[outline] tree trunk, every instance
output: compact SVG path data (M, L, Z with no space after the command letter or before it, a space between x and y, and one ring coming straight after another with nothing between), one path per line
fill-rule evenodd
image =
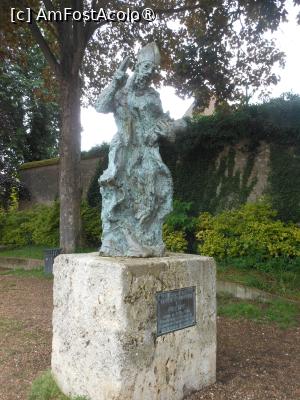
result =
M66 77L61 80L61 127L60 150L60 177L59 181L60 201L60 245L64 253L70 253L74 252L79 243L80 233L80 213L81 191L81 177L80 166L81 144L80 102L80 96L81 94L79 73L76 77L72 76Z

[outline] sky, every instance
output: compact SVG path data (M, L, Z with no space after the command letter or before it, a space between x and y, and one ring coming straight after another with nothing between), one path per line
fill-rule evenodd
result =
M281 78L279 83L273 87L271 97L277 97L286 92L292 92L296 94L300 94L300 53L299 49L300 31L300 25L297 25L295 9L292 4L292 0L287 1L289 14L288 17L289 22L283 24L273 35L277 42L278 48L286 53L286 63L284 69L276 68L274 70ZM81 109L82 137L82 150L88 150L92 147L105 142L109 143L116 131L116 126L114 121L113 114L101 114L96 112L94 108L90 107ZM192 98L184 100L175 95L175 89L171 87L164 87L159 90L164 111L165 112L169 111L172 118L176 119L181 118L193 102Z

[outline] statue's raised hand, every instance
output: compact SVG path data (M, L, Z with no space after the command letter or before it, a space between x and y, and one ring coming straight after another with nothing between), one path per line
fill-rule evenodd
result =
M115 73L114 72L113 80L118 88L122 87L126 82L128 78L128 74L126 72L129 62L129 57L125 57L125 58L121 63Z

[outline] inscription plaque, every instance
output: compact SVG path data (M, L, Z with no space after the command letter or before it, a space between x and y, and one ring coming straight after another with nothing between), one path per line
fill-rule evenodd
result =
M196 287L189 287L187 288L178 289L170 291L158 292L156 293L157 307L157 336L183 329L192 326L196 324Z

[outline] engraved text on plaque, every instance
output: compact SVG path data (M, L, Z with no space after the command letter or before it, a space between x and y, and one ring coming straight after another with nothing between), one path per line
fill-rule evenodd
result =
M159 292L156 294L157 306L157 334L158 336L195 325L196 323L196 287L189 287L187 288L178 289L170 291Z

